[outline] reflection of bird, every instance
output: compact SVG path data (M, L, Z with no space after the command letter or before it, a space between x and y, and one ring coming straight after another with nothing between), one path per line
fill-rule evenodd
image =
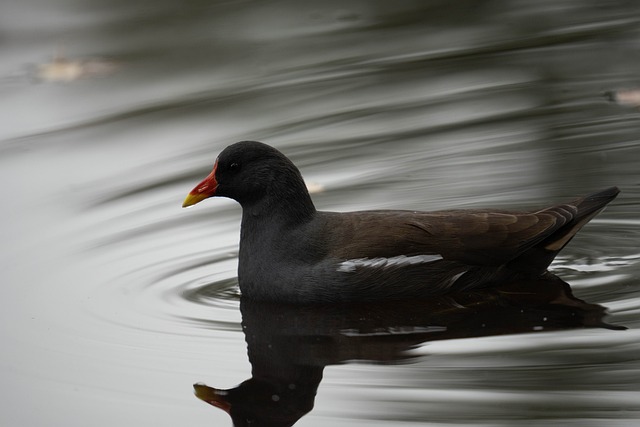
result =
M228 146L219 156L210 175L194 188L182 206L192 205L212 196L224 196L238 201L243 207L238 276L242 294L250 298L301 303L327 301L368 300L426 296L473 288L514 277L535 277L543 274L555 256L587 222L615 198L619 191L613 187L574 201L533 212L509 212L490 210L457 210L433 212L393 211L368 211L341 213L316 211L300 173L290 160L274 148L258 142L245 141Z
M434 297L428 300L391 301L345 304L294 305L256 301L243 298L241 302L242 324L251 365L251 377L236 387L219 389L200 384L194 385L196 397L227 412L233 420L234 426L261 426L284 427L293 425L314 407L316 395L325 367L352 361L372 361L385 364L406 363L417 357L416 352L407 351L427 342L460 338L595 327L621 330L626 328L604 324L605 307L587 303L573 296L569 285L551 273L541 278L501 283L486 289Z

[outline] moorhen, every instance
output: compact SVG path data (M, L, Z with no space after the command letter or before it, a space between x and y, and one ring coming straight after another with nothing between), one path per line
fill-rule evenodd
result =
M241 292L246 298L294 303L339 302L390 299L420 298L488 285L502 281L543 275L554 258L579 230L605 207L620 192L615 186L571 202L531 212L511 212L492 210L453 210L429 212L394 210L377 210L341 213L316 211L298 168L278 150L261 142L243 141L228 146L219 155L210 174L189 193L182 206L187 207L213 196L229 197L240 203L242 212L238 276Z

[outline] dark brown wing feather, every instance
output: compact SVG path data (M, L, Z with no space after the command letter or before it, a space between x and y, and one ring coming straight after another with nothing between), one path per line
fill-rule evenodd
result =
M434 212L392 211L367 211L344 214L327 219L340 222L340 227L328 227L340 230L340 235L332 236L339 241L330 255L342 259L405 256L424 254L439 254L446 260L452 260L472 265L502 265L514 260L534 262L526 259L527 253L532 250L531 257L546 258L539 261L546 267L557 253L573 236L585 224L618 194L618 189L612 188L569 203L555 206L535 212L507 212L458 210Z
M402 255L439 254L445 259L454 260L469 264L488 265L498 265L503 264L544 239L566 223L567 219L561 216L547 213L504 213L473 211L447 211L428 213L371 211L354 213L345 218L349 226L341 229L350 231L342 235L343 244L338 246L335 254L338 258L383 257L391 257Z

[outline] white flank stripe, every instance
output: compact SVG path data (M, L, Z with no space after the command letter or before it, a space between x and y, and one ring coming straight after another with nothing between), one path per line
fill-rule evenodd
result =
M349 273L355 272L357 268L386 268L394 266L400 266L418 264L433 262L443 259L441 255L437 254L433 255L424 255L408 256L402 255L389 258L365 258L351 259L341 262L338 266L337 271Z

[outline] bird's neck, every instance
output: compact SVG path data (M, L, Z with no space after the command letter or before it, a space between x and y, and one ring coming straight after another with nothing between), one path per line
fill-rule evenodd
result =
M316 215L316 211L311 200L308 196L302 199L298 197L294 200L289 202L284 198L278 198L277 201L270 200L243 207L239 253L239 264L238 275L242 291L248 295L254 292L258 292L260 287L264 283L287 285L286 273L277 267L282 262L293 256L299 256L296 250L291 247L300 244L299 239L294 238L305 225L311 222ZM276 289L271 286L269 292L276 292Z
M268 226L266 227L283 226L293 227L311 220L315 215L316 209L307 193L305 198L296 197L294 200L282 197L277 199L267 199L248 205L243 205L242 223L243 227Z
M297 180L288 183L275 186L268 189L264 196L256 200L246 203L241 202L243 210L243 215L242 220L243 226L253 224L261 223L268 226L275 226L280 225L292 227L306 222L312 219L316 213L316 209L305 185L303 181L298 182Z

